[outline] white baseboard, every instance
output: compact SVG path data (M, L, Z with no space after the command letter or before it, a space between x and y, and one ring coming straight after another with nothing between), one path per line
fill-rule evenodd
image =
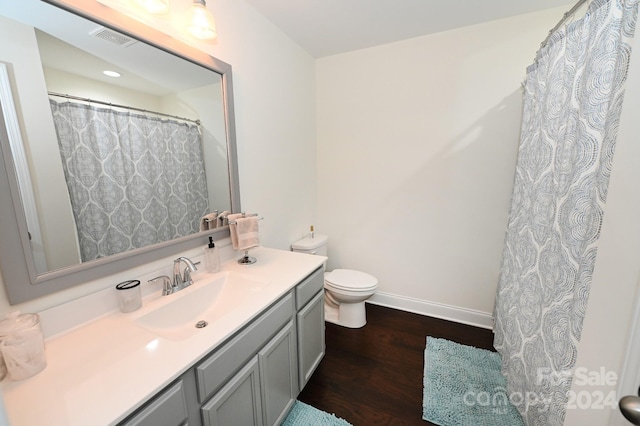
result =
M371 298L367 300L367 303L393 308L409 312L420 314L487 329L493 329L493 316L484 312L417 299L381 292L377 292Z

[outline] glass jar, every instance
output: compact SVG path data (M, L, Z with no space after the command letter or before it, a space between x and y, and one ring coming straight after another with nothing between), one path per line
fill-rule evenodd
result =
M8 317L0 322L0 350L6 369L7 377L11 380L21 380L33 376L43 370L46 366L45 347L44 338L40 324L40 317L36 314L25 314L11 313Z

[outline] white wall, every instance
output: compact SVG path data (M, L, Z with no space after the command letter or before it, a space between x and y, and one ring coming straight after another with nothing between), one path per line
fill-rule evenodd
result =
M0 16L0 40L13 40L13 43L1 43L0 48L0 59L7 64L14 89L12 94L22 129L21 135L32 174L33 193L38 207L42 244L35 243L34 249L42 252L46 255L48 268L53 270L77 261L75 228L69 198L59 154L55 130L48 99L34 31L29 27ZM60 247L70 248L60 251Z
M318 192L318 232L329 234L329 269L341 267L358 269L372 274L379 279L379 292L372 301L490 327L513 179L519 137L521 104L521 84L541 42L566 9L556 8L329 57L317 60Z
M300 236L300 230L315 219L316 199L315 86L315 60L242 0L211 2L207 5L216 16L219 38L215 43L194 43L204 51L232 65L233 73L242 207L248 211L256 211L265 218L261 223L262 244L274 248L288 249L291 242ZM14 306L9 305L4 292L0 292L0 317L13 308L25 312L37 312L115 284L124 274L119 274L49 296ZM156 28L166 29L159 23Z
M218 1L210 3L215 14L219 36L217 44L210 49L212 54L233 66L240 179L242 208L248 212L258 212L263 219L260 224L263 245L288 250L292 242L301 236L301 231L314 221L316 216L316 184L315 63L314 59L266 20L244 1Z

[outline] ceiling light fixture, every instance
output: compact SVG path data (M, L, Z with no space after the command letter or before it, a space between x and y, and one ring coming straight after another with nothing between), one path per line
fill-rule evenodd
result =
M120 73L115 71L109 70L105 70L104 69L103 74L110 77L120 77L121 75Z
M142 7L148 12L154 14L160 14L165 13L169 11L169 0L136 0L136 3Z
M206 0L194 0L192 9L191 10L191 18L189 22L188 30L195 38L207 40L214 39L217 35L214 19L212 14L206 7Z

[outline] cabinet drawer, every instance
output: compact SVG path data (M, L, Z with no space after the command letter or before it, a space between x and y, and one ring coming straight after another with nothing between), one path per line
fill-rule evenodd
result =
M156 396L146 407L140 410L130 418L119 425L124 426L155 426L159 425L178 426L185 424L188 417L188 413L184 393L183 384L181 380Z
M248 359L258 352L261 347L290 319L294 313L293 298L292 293L289 293L244 329L228 343L208 357L196 367L196 373L199 403L203 402L215 392L246 363Z
M324 268L320 267L297 286L295 290L296 300L296 310L298 311L304 307L310 299L311 300L316 295L319 290L323 289L324 285Z

